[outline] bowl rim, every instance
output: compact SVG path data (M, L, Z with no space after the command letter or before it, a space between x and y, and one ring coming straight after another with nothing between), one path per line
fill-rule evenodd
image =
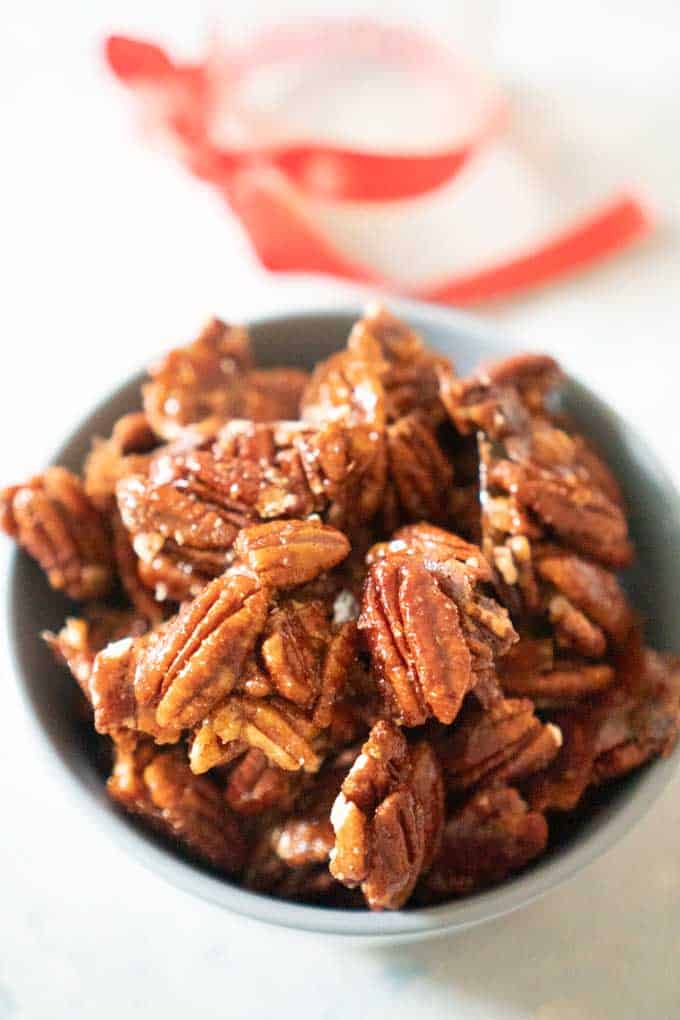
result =
M601 825L582 834L573 844L505 883L465 898L407 911L381 912L339 910L281 900L234 885L152 841L141 828L106 802L101 780L82 774L54 740L42 716L44 710L24 680L21 659L16 593L22 553L18 548L12 553L8 581L4 594L6 623L17 682L31 731L44 756L69 781L65 788L71 799L93 823L105 827L113 842L133 856L137 861L175 887L244 917L287 929L369 941L407 941L452 931L461 931L505 915L533 902L575 875L615 845L647 813L669 783L677 767L679 754L657 760L637 775L634 791ZM431 324L439 330L466 332L488 348L503 353L509 349L503 333L476 316L454 310L435 308L415 301L388 299L387 303L397 314L417 319L416 329ZM283 307L244 319L249 326L262 330L286 320L360 317L364 301L323 302ZM104 408L135 376L134 371L76 422L49 462L56 463L89 419ZM665 468L642 437L632 430L654 469L667 488L668 508L680 522L680 495ZM628 429L624 417L607 402L606 409L616 424ZM596 402L605 402L578 383Z

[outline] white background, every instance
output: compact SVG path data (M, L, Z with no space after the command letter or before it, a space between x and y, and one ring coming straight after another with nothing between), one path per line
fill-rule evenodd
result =
M680 1014L680 783L676 782L635 832L586 873L521 913L458 938L403 948L355 950L246 923L174 890L126 857L80 817L27 730L10 664L3 660L0 876L0 1020L19 1018L324 1018L531 1018L535 1020L669 1019ZM237 319L270 308L338 297L341 285L320 281L270 279L258 268L216 199L135 138L127 106L102 69L98 45L108 30L133 30L196 53L212 16L239 30L294 14L337 10L379 14L377 3L325 5L252 0L236 14L220 3L6 2L0 20L0 306L2 479L10 483L38 469L77 418L116 382L165 346L183 340L213 310ZM571 160L642 186L657 208L661 225L651 241L607 266L533 296L482 310L522 345L546 348L584 376L643 432L680 482L680 431L677 426L680 300L680 99L680 12L672 0L641 3L423 2L391 2L390 17L418 22L494 66L529 134L533 110L556 120L582 146Z

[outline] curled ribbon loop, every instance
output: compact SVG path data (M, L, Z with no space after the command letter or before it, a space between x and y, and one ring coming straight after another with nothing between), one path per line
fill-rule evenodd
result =
M105 51L110 68L138 99L147 130L169 142L191 173L215 187L238 217L263 265L273 271L298 271L329 274L425 300L464 305L501 297L547 282L623 248L650 229L651 217L634 194L621 194L542 242L476 269L413 286L343 254L314 214L314 203L384 203L411 200L450 183L507 124L507 107L502 95L468 71L444 49L409 30L391 28L356 19L280 27L260 36L248 47L237 52L215 51L199 64L179 64L154 44L118 36L108 38ZM435 83L455 108L455 134L435 150L376 151L367 147L344 145L320 138L284 137L280 120L250 110L241 98L244 86L256 74L283 66L305 67L321 60L392 67Z

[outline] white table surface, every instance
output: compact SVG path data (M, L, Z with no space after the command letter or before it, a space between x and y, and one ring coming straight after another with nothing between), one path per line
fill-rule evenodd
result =
M241 921L173 889L132 861L80 817L28 728L3 640L0 880L0 1018L272 1018L426 1018L568 1020L667 1020L680 1014L680 780L675 782L633 834L585 873L518 914L453 939L385 949L354 949ZM0 38L0 122L3 139L0 179L1 328L0 417L3 479L9 483L37 470L74 421L119 379L167 345L184 339L211 311L238 318L267 309L338 298L341 285L317 280L273 280L260 271L214 197L136 141L125 106L93 57L95 42L110 28L132 28L171 40L197 40L211 6L131 3L28 3L7 3ZM643 432L680 482L680 431L677 426L680 299L678 85L680 81L680 17L671 3L570 5L569 13L535 5L487 2L474 9L426 2L420 21L468 33L471 47L497 60L520 106L545 95L613 161L645 185L661 214L662 225L654 240L604 268L530 298L484 310L520 344L544 347L581 373ZM253 18L313 9L311 4L247 4ZM9 550L3 542L2 578ZM397 3L396 16L414 5Z

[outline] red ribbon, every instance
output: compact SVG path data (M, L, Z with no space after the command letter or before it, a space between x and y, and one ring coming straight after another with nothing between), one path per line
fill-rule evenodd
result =
M413 32L350 19L278 28L259 37L249 48L230 54L219 52L196 64L177 64L156 45L117 36L107 39L106 54L111 70L138 98L148 128L168 138L191 172L218 189L243 225L261 262L270 270L326 273L425 300L461 305L502 297L549 281L617 251L651 229L651 217L633 194L624 194L534 249L470 274L461 274L413 287L344 256L314 220L304 197L336 201L384 202L414 198L449 182L482 146L506 124L506 103L496 91L478 80L444 50ZM238 108L237 89L255 71L286 63L304 64L321 58L338 60L361 59L436 79L467 115L467 124L458 124L458 136L436 152L378 152L315 140L267 141L266 127ZM226 108L239 142L227 144L215 134Z

